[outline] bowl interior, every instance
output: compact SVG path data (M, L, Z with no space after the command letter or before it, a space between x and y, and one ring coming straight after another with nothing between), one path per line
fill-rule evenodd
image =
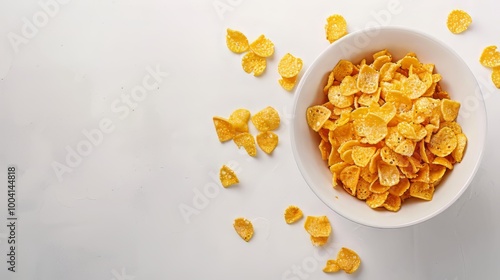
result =
M484 145L486 132L486 115L484 102L478 85L474 76L464 61L450 48L429 36L413 30L397 27L384 27L359 31L345 36L328 47L310 66L299 83L294 102L294 120L291 133L292 148L299 169L308 185L325 204L342 216L360 224L382 228L396 228L412 225L426 220L438 214L452 204L466 189L478 169ZM365 57L370 64L372 53L387 48L396 61L409 52L414 52L422 62L435 64L435 73L442 74L441 87L450 94L452 99L462 102L458 121L469 141L462 162L457 164L436 189L433 199L429 202L413 199L406 201L398 212L371 209L365 203L349 195L341 188L333 188L331 182L331 174L325 161L321 160L318 146L320 137L308 127L305 114L308 107L319 104L324 101L323 89L329 73L340 59L346 59L356 63Z

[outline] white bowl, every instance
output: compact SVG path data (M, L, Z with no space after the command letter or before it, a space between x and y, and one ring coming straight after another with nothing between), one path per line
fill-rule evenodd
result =
M380 228L398 228L417 224L433 217L445 210L461 196L470 184L479 166L482 156L486 133L486 112L479 86L474 76L466 64L457 53L440 41L418 31L399 27L379 27L351 33L336 41L323 51L306 71L297 88L294 104L294 118L291 131L292 148L297 165L306 182L315 194L332 210L350 220L363 225ZM373 53L387 48L396 60L402 58L407 52L414 52L422 62L435 63L435 72L442 74L441 86L450 94L451 98L462 103L458 120L468 138L467 147L462 162L455 165L437 188L431 201L412 199L405 201L398 212L370 209L365 202L349 195L341 188L332 188L332 176L325 161L322 160L318 149L319 137L317 133L310 129L306 121L306 109L310 106L319 104L325 99L322 91L329 73L340 59L346 59L357 63L363 58L369 59Z

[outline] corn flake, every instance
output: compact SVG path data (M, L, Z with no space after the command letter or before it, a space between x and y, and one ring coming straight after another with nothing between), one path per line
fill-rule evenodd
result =
M491 78L495 86L496 87L500 89L500 67L494 67L491 76Z
M219 175L221 183L222 183L223 187L227 188L228 187L235 184L239 183L239 180L235 173L232 169L225 165L223 165L220 169Z
M343 169L340 173L340 179L343 185L347 192L353 196L355 196L356 192L356 189L358 182L360 174L360 167L359 167L355 165L351 165ZM348 152L352 152L350 149L349 151L345 151Z
M287 78L291 78L297 76L301 70L303 65L303 63L302 59L296 57L289 53L288 53L283 56L279 62L278 67L278 72L282 77Z
M249 74L253 72L255 77L256 76L260 76L264 71L266 69L267 63L265 58L258 55L251 51L245 54L242 59L242 66L244 71Z
M400 179L400 175L399 170L396 166L387 164L382 162L379 162L378 167L379 181L381 185L390 187L395 185L399 183Z
M250 111L246 110L248 109L238 109L232 112L228 120L232 125L236 132L247 132L249 131L248 126L248 121L250 117Z
M410 98L411 99L415 99L423 95L427 90L430 86L425 83L425 82L420 80L419 76L415 74L411 74L408 78L403 81L402 85L404 94Z
M408 178L402 178L399 183L395 185L390 187L388 191L389 191L390 194L400 197L401 196L408 190L410 186L410 182Z
M366 199L366 203L369 207L374 208L382 207L387 198L389 194L389 192L386 192L382 193L373 193Z
M335 82L336 81L341 82L345 77L350 76L353 72L355 67L352 62L345 60L340 60L335 66L332 71L333 77ZM333 85L333 80L332 83Z
M386 209L390 211L395 212L399 211L401 207L401 200L400 196L394 195L390 193L389 194L386 200L382 206Z
M331 86L328 91L328 98L331 104L332 103L335 107L340 108L344 108L348 107L352 105L354 100L353 96L344 96L341 91L340 86Z
M358 254L354 251L348 248L342 247L339 252L338 252L336 261L340 268L346 272L346 273L351 274L355 272L359 267L361 263L361 260Z
M327 18L327 22L325 26L326 38L330 43L332 43L347 34L347 23L343 16L338 14L333 14L335 15L332 15Z
M360 167L365 167L370 161L372 157L375 153L377 149L374 147L370 147L354 146L352 150L352 157L355 165L359 166Z
M303 217L303 213L301 209L298 207L294 205L291 205L285 210L284 217L287 224L291 224L296 222L302 218Z
M233 30L228 28L227 30L226 41L227 46L232 52L237 53L242 53L248 51L249 47L249 43L247 38L244 34L239 31Z
M432 200L432 199L434 192L434 186L431 184L423 182L412 182L409 189L410 191L410 196L418 198L424 200L428 200L428 201Z
M451 33L458 34L463 32L468 29L468 28L472 22L472 18L469 14L462 10L454 10L449 13L447 21L447 26Z
M328 236L324 237L320 236L321 237L310 236L310 239L313 245L317 247L325 245L328 241L329 237Z
M361 178L358 180L358 184L356 188L356 197L361 200L366 200L371 194L371 192L369 188L370 184L370 183L363 178ZM363 173L363 168L362 170L362 175Z
M379 78L380 74L378 71L371 67L367 65L363 65L360 69L358 74L357 85L358 89L363 92L366 93L374 93L377 91L379 83Z
M334 260L327 260L326 266L324 267L323 271L328 273L329 272L336 272L343 269L346 273L351 274L357 271L361 263L361 260L358 254L354 251L346 247L342 247L337 254L337 258Z
M456 101L448 99L444 99L441 101L441 105L440 107L442 116L443 116L444 121L448 121L449 122L453 121L457 118L460 107L460 103Z
M323 267L323 272L327 273L336 272L340 271L340 267L337 263L336 260L327 260L327 262L324 268Z
M304 226L305 229L311 236L316 237L329 237L331 233L331 226L329 220L327 216L307 216Z
M443 78L439 73L433 73L435 66L431 63L422 63L415 54L410 52L396 63L392 62L392 56L386 49L373 54L374 61L370 64L364 58L357 64L344 60L340 60L329 75L324 91L328 100L322 104L309 107L306 115L309 126L320 134L321 138L319 148L322 159L326 161L332 174L332 185L341 187L348 193L365 202L370 208L384 208L389 211L399 211L403 202L412 197L431 201L435 189L447 172L463 159L468 140L456 120L460 109L460 103L451 99L449 94L439 85ZM500 81L500 66L498 77Z
M443 166L451 170L452 168L453 170L453 163L448 160L447 158L441 157L436 157L432 162L432 164L439 165Z
M233 226L235 230L240 237L247 242L251 239L254 233L254 229L252 223L248 220L244 218L236 218L234 221Z
M306 113L308 126L309 125L314 131L318 131L329 118L331 114L331 111L325 107L320 105L316 105L308 108Z
M263 35L260 35L255 41L251 43L249 47L251 51L255 53L256 55L261 57L264 58L272 56L274 52L274 43Z
M467 138L465 134L461 133L457 134L456 135L457 141L457 145L455 149L453 150L451 154L453 158L456 162L461 162L463 158L463 156L466 146L467 142Z
M404 156L391 149L387 146L384 147L380 149L380 156L383 162L387 163L387 164L395 166L406 167L410 164L408 159Z
M480 57L480 62L483 66L487 67L492 68L500 66L500 52L498 51L497 50L497 46L491 45L493 46L487 46L483 51Z
M389 186L385 186L381 185L378 179L376 179L370 184L369 188L370 192L378 194L381 194L387 192L390 188Z
M427 146L430 151L435 155L439 157L445 157L451 153L456 148L458 143L457 138L455 134L451 128L447 127L442 127L437 133L432 136L430 141Z
M243 133L237 134L233 139L234 143L238 146L238 148L244 147L248 155L255 157L257 152L255 140L253 135L247 132Z
M386 124L384 120L378 116L372 113L368 113L366 117L359 119L354 120L354 126L356 133L360 136L365 137L367 143L372 144L376 144L382 140L387 135L388 131Z
M233 138L236 134L235 130L233 126L230 121L221 117L213 117L213 120L216 131L218 137L220 142L224 142L233 139Z
M359 91L356 85L356 78L352 76L345 76L340 85L340 91L342 95L347 96L353 95L359 92Z
M278 128L280 124L280 120L279 113L273 107L269 106L258 112L251 117L251 121L257 130L262 131L267 131L274 130Z
M256 141L258 145L262 150L268 154L271 154L278 144L279 139L278 135L271 131L263 131L265 132L260 132L256 137Z
M295 87L297 80L297 76L289 78L286 78L282 77L282 78L278 80L278 82L282 88L288 91L290 91Z

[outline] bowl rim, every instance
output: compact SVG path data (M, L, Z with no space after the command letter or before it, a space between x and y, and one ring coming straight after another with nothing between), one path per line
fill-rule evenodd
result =
M440 40L424 32L411 28L399 26L378 26L376 27L364 28L348 34L334 42L320 52L313 61L300 80L293 99L292 114L293 118L306 116L297 112L298 100L301 94L305 82L322 57L326 55L332 49L336 47L352 37L365 33L369 33L373 31L396 31L412 33L416 35L421 36L433 41L447 49L459 62L465 66L467 70L471 75L473 83L479 92L476 97L480 102L479 110L481 111L481 115L483 127L483 133L478 136L481 147L473 169L463 186L455 195L455 196L441 207L434 211L417 219L410 221L392 225L382 225L372 222L365 222L348 215L331 207L328 201L312 186L313 182L305 170L304 164L299 157L295 135L296 131L295 125L291 124L290 133L292 152L298 169L309 188L329 209L348 220L358 224L374 228L385 229L394 229L407 227L419 224L439 215L456 202L469 187L476 175L483 160L487 131L488 130L486 108L481 88L474 73L462 57L452 48L447 44Z

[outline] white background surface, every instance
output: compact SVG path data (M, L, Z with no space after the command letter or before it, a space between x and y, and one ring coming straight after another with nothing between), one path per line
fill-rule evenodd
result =
M9 279L322 279L495 279L500 258L500 192L498 178L500 152L495 146L500 138L499 117L500 93L489 80L491 71L481 66L477 60L485 46L500 45L498 3L494 1L331 1L265 0L111 1L62 1L44 10L48 0L36 1L1 1L0 6L0 258L0 279ZM328 44L324 37L324 24L327 16L338 12L346 18L350 32L372 25L400 25L423 31L449 44L466 61L478 80L487 106L488 130L484 160L471 186L457 202L440 215L419 225L397 230L382 230L360 226L337 215L321 203L302 179L293 159L288 135L294 94L279 88L277 70L278 60L288 51L304 59L304 71ZM245 107L254 113L270 105L279 111L283 122L277 132L281 141L271 157L259 150L257 158L251 158L232 143L219 143L213 127L212 116L227 116L235 109ZM227 27L242 31L251 41L263 33L275 43L276 51L263 75L257 78L242 72L241 56L230 52L224 43ZM307 215L328 215L333 225L333 236L325 248L313 248L301 223L290 225L284 224L282 212L290 204L298 204ZM7 271L7 165L17 166L17 194L16 273ZM328 275L321 271L326 259L333 258L342 245L354 249L363 259L358 273ZM462 35L452 35L445 26L447 14L454 8L464 9L473 17L473 25ZM251 242L245 243L233 232L232 221L240 215L254 221L256 232ZM233 164L242 183L230 189L215 186L221 164ZM107 129L80 161L67 155L87 141L86 132L95 132L103 121ZM157 84L131 110L124 102L144 82ZM73 164L59 181L53 166L55 162L66 165L68 157ZM180 208L192 207L194 215L181 215ZM13 34L17 35L17 44L12 43ZM34 29L26 28L31 23L37 24ZM161 76L150 76L155 69Z

